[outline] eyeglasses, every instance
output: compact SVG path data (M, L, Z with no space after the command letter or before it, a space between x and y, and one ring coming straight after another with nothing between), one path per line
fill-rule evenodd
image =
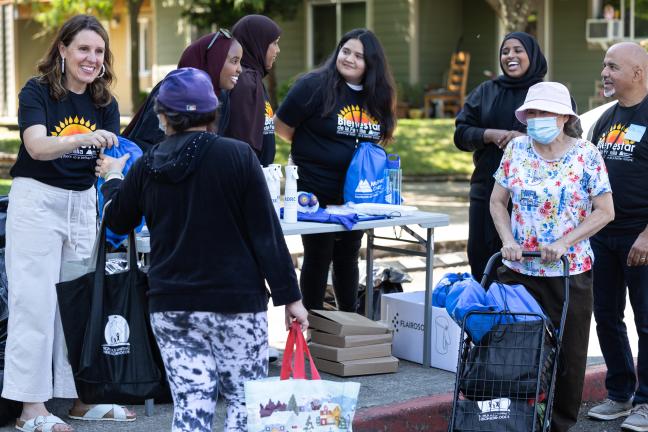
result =
M233 38L229 30L225 29L219 29L214 35L211 40L206 49L207 50L209 50L214 44L219 37L222 36L228 39L229 39Z

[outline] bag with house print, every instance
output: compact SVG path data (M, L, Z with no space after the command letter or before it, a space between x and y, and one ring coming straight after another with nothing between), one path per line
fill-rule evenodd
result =
M321 380L318 372L314 364L298 323L294 322L291 326L287 341L279 381L275 378L245 382L245 393L248 417L248 432L282 431L299 432L327 432L352 431L352 421L355 413L360 384L355 382L340 382ZM311 380L306 379L304 353L310 361Z

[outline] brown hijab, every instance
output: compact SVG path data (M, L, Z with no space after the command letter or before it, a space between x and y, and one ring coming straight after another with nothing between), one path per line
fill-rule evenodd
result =
M182 54L178 64L178 68L189 67L200 69L208 73L211 79L216 95L220 97L220 90L219 83L221 71L226 60L233 39L225 37L222 33L218 36L214 43L209 49L207 48L215 35L215 32L202 37L187 47Z
M230 91L230 118L228 127L223 135L241 140L250 144L258 153L261 149L263 142L263 131L265 119L265 90L262 80L268 72L265 66L266 53L269 45L281 35L281 28L269 18L261 15L247 15L239 20L232 29L232 33L243 47L243 55L241 63L244 68L235 87Z

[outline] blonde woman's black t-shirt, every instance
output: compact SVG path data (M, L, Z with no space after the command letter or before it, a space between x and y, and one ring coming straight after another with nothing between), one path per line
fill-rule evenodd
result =
M364 97L363 91L356 91L344 84L336 108L330 113L323 117L323 108L324 92L335 90L323 88L321 76L314 74L309 74L296 82L277 111L277 117L289 126L295 129L291 150L292 161L298 166L298 184L299 190L315 193L322 205L343 204L343 189L346 172L354 154L357 136L360 142L365 141L378 143L380 139L380 125L376 119L367 112L366 108L362 109Z
M101 129L119 134L119 114L117 102L113 99L107 107L96 108L88 91L80 95L70 92L58 103L49 96L49 85L39 82L35 77L28 81L19 94L18 121L21 141L26 129L34 125L46 126L47 136L58 136L62 137L92 132ZM27 151L23 142L20 147L17 160L10 172L12 177L29 177L46 184L68 190L80 191L89 189L94 183L96 178L94 172L97 155L97 149L93 147L82 147L49 161L34 160Z

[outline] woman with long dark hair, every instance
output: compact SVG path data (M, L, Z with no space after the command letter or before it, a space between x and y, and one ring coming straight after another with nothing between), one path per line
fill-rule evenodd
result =
M63 398L77 398L72 370L68 361L62 327L58 309L55 285L59 280L62 262L89 258L96 235L96 198L94 168L99 149L116 145L119 128L119 108L110 90L114 76L108 34L96 18L88 15L79 15L70 19L62 26L45 56L38 64L39 75L29 80L20 92L18 118L21 142L17 160L10 173L13 179L7 216L6 263L9 288L9 315L2 397L23 402L23 412L15 423L20 431L46 431L67 432L73 429L59 418L49 413L44 403L53 397ZM85 420L132 421L135 414L118 405L85 405L76 399L69 417Z
M516 119L514 112L523 102L529 87L543 80L547 70L547 62L536 40L529 34L522 32L514 32L506 35L500 47L500 66L503 73L495 79L484 82L471 92L456 119L455 144L460 150L474 152L473 157L475 168L471 177L468 244L467 251L472 274L477 279L481 278L487 261L502 246L489 211L489 199L494 186L493 175L497 169L502 157L503 151L512 139L525 133L527 127Z
M394 81L380 42L372 32L366 29L354 29L343 36L335 50L323 66L299 79L291 89L278 111L275 120L277 134L291 143L291 157L299 172L298 190L314 192L322 206L342 204L345 175L359 140L385 144L391 140L396 126ZM322 309L329 266L333 261L333 282L338 308L344 311L355 311L359 276L358 259L363 231L303 235L304 259L300 280L304 303L307 309Z

